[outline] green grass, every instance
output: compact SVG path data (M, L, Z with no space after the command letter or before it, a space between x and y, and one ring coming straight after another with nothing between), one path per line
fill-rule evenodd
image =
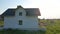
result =
M53 19L54 23L51 23L51 20L40 20L43 22L47 23L49 25L45 26L47 29L45 34L60 34L60 20L56 20L58 19L54 20Z
M0 26L3 26L4 24L2 20L0 20Z
M20 30L2 30L1 32L0 30L0 34L45 34L45 32L41 31L32 31Z

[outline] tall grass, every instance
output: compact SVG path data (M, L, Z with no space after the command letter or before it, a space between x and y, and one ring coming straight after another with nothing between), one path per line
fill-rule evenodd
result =
M52 24L50 19L48 20L40 20L43 22L47 23L49 25L45 26L46 28L47 29L45 34L60 34L60 20L58 19L54 19L53 21L55 22L53 23Z

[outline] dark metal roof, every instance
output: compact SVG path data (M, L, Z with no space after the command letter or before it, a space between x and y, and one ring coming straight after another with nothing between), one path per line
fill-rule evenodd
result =
M26 16L37 16L35 15L40 16L41 15L39 9L37 8L24 8L24 9L26 12ZM15 10L17 9L8 9L1 15L6 16L14 16L15 14Z
M41 15L39 9L37 8L25 8L26 12L26 15L29 16L40 16Z
M15 14L15 10L17 9L8 9L1 15L6 16L14 16Z

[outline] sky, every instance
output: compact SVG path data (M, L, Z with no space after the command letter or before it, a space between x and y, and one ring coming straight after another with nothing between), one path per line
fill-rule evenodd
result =
M39 8L40 10L41 16L38 17L41 19L43 18L48 19L60 19L60 0L0 0L0 14L1 14L6 10L9 8L16 8L18 4L19 5L20 5L25 8Z

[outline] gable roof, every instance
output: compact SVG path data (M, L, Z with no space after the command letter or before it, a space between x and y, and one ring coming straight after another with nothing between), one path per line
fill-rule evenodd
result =
M26 16L40 16L41 15L39 9L37 8L24 8L24 9L26 12ZM1 15L6 16L14 16L15 14L15 10L18 8L14 9L8 9Z

